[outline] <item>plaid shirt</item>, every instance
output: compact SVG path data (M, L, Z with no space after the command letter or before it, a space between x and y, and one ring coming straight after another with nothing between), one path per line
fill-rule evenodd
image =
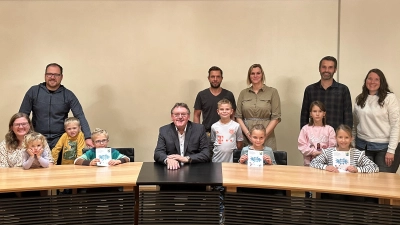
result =
M314 101L320 101L325 104L326 112L326 123L335 129L341 124L349 125L351 129L353 125L352 109L352 105L350 93L348 87L333 80L332 85L325 90L322 86L320 82L315 83L310 85L305 89L304 94L301 112L300 129L305 125L309 123L310 112L309 110L310 104Z

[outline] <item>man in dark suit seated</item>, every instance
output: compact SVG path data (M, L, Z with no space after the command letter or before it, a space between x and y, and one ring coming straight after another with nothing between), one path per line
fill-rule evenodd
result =
M185 164L206 162L210 162L210 151L209 151L207 138L204 126L200 124L193 123L189 121L190 115L190 111L186 103L176 103L171 110L171 118L173 123L164 126L159 129L159 133L157 145L154 154L154 161L165 164L168 169L178 169Z

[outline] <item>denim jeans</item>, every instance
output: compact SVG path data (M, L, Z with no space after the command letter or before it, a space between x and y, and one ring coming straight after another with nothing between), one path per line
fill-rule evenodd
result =
M399 146L396 150L395 154L395 158L390 167L386 165L385 158L387 152L387 148L380 150L370 150L364 149L357 147L357 148L361 150L365 150L365 155L378 165L379 169L379 172L383 172L396 173L399 166L400 160L400 155Z

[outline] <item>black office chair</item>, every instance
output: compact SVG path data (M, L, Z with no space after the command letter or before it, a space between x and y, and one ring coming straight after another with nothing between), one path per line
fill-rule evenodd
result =
M273 151L276 163L278 164L276 165L287 165L287 152L285 151ZM240 158L241 152L241 150L234 150L233 155L233 161L234 163L238 163Z
M130 158L130 162L134 162L134 148L114 148L117 150L122 154L123 154Z
M130 162L134 162L134 148L113 148L119 151L120 153L125 155L130 158ZM89 149L83 149L83 155L87 150Z

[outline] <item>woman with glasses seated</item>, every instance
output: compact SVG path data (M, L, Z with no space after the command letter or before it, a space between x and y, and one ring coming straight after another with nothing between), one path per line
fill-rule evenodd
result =
M4 140L0 143L0 168L3 167L3 168L22 167L24 160L24 155L27 149L24 144L24 136L33 132L33 127L30 118L24 113L15 113L11 118L9 124L9 129L6 135ZM0 194L0 197L15 197L16 195L21 196L36 196L41 194L37 190L32 192L14 193L4 193ZM47 155L51 155L49 146L46 144L44 147L43 151L47 153ZM50 156L49 165L53 165L53 160Z
M97 128L91 133L91 138L93 142L95 147L86 151L82 156L78 157L74 162L75 165L96 166L100 163L100 159L96 157L96 148L107 148L107 147L109 140L109 135L107 131L99 128ZM108 163L108 165L110 165L114 166L119 164L128 162L130 161L129 157L126 156L120 153L119 152L118 150L111 148L111 159Z
M22 167L24 160L24 153L26 149L24 145L24 136L28 134L33 132L33 127L30 118L24 113L15 113L11 118L9 124L9 129L6 135L4 140L0 143L0 167L4 167L8 168L13 167ZM49 146L46 144L44 151L50 152Z

